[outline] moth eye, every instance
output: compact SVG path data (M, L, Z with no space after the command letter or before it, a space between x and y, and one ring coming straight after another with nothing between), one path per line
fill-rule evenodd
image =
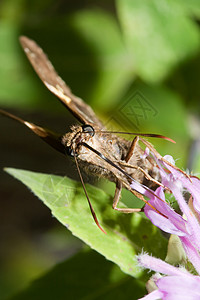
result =
M88 125L83 125L82 128L83 132L91 134L90 135L90 136L94 136L95 132L94 128L92 126Z
M74 157L74 152L72 148L68 146L69 147L65 147L65 150L66 154L72 157Z

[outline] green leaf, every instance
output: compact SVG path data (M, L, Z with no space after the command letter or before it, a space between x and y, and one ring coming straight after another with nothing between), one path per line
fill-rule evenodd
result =
M105 299L103 300L110 299L137 299L145 294L144 284L133 278L121 272L120 269L110 262L105 259L94 251L86 251L78 254L66 261L56 266L51 270L40 278L32 282L28 288L11 298L13 300L34 299L44 299L53 300L57 299L61 300L68 299Z
M110 196L103 191L87 184L87 189L90 199L102 226L106 230L107 234L101 232L94 222L90 213L86 199L81 186L76 182L68 178L45 174L37 173L9 168L5 170L26 185L43 201L45 205L49 207L53 215L76 236L78 237L91 247L103 255L108 259L118 264L122 271L133 276L137 277L141 274L141 270L138 270L137 264L134 259L134 255L141 252L143 249L157 256L165 257L165 252L167 241L162 236L159 230L155 227L145 218L140 214L131 214L127 215L116 212L112 210L110 202L111 202Z
M158 0L150 1L146 0L142 1L138 0L117 0L117 6L119 18L122 26L124 37L132 55L132 64L135 65L137 74L145 80L151 82L156 82L161 80L168 75L171 70L180 62L197 53L200 43L198 26L193 22L191 18L187 16L185 9L182 8L182 0L179 4L177 1Z

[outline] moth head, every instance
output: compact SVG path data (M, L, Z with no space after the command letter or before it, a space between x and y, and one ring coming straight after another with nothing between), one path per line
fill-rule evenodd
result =
M72 157L77 156L79 151L78 150L81 145L81 143L86 142L90 139L95 135L95 131L93 127L92 126L88 124L85 124L81 126L72 126L71 128L71 132L65 134L62 138L62 144L64 145L66 154Z

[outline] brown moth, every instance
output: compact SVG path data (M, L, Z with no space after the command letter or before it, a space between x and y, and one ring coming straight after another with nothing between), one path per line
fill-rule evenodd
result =
M25 125L38 136L51 146L62 153L74 157L83 186L94 220L102 231L104 231L99 224L87 194L80 171L79 166L88 174L106 178L111 181L116 183L116 188L113 203L113 209L126 213L129 213L141 211L141 209L127 208L118 208L118 204L122 188L125 188L149 205L150 205L141 194L131 188L130 183L135 180L147 189L151 188L155 189L159 185L161 185L159 171L154 160L149 157L143 156L144 150L138 145L139 137L138 135L143 136L160 137L171 140L162 136L154 134L139 134L135 133L136 136L132 142L116 135L112 132L106 131L102 123L97 117L90 106L85 103L84 101L72 94L71 90L59 76L43 51L34 41L22 35L20 42L28 58L39 77L45 85L77 119L83 125L76 125L71 127L71 132L61 135L56 134L51 131L24 120L0 109L1 114L11 118ZM162 157L156 151L151 144L141 138L139 139L154 152L157 157Z

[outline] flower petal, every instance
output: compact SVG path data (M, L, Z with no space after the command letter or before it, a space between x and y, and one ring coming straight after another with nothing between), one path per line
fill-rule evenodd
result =
M192 177L191 180L192 180L192 184L187 181L186 180L185 186L190 192L192 194L193 198L193 205L195 210L200 214L200 179L196 177Z
M162 230L168 233L175 234L179 236L183 236L187 234L186 233L179 229L173 223L170 219L166 218L162 215L158 213L150 207L147 204L144 209L145 214L151 221L154 225L158 227ZM154 202L150 201L149 201L153 206L154 204Z
M170 188L176 199L178 203L180 208L186 217L187 218L187 222L188 236L190 236L190 240L192 244L194 244L200 251L200 227L198 221L195 216L190 209L183 196L181 192L175 185L171 184Z
M160 259L150 256L147 254L142 254L137 256L138 263L142 266L148 269L164 274L174 276L183 276L187 275L188 276L192 276L189 272L182 268L182 269L175 267L165 262Z
M177 299L175 300L180 299L195 300L200 299L200 278L196 276L189 276L185 274L184 276L166 276L159 279L156 283L158 287L158 289L166 296L162 298L164 299Z
M164 299L163 297L163 293L158 290L156 290L147 295L137 300L151 300Z
M185 237L180 237L180 241L181 240L185 251L188 257L188 258L195 268L198 273L199 275L200 273L200 259L199 250L198 252L196 248L191 242L191 238Z
M188 233L187 222L166 203L165 200L162 201L155 197L151 200L149 202L152 206L156 208L158 210L156 211L154 210L149 206L145 205L144 211L146 216L150 219L152 223L164 231L172 234L176 234L180 236L184 236ZM164 188L160 187L156 190L155 194L159 196L159 198L164 199L164 194L163 189ZM157 211L161 213L160 215Z

